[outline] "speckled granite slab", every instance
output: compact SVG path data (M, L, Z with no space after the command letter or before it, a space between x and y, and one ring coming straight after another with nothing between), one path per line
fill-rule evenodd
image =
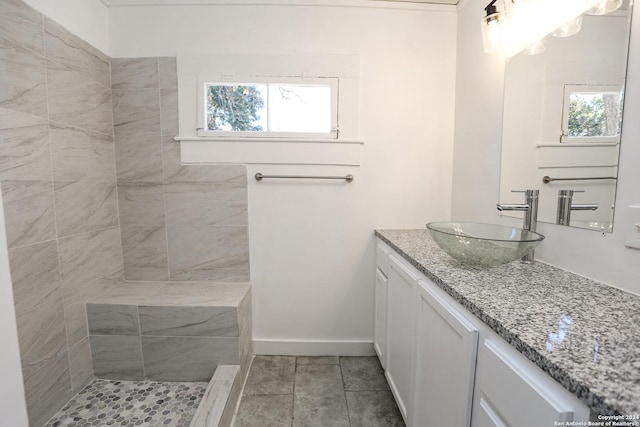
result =
M431 238L427 229L410 230L378 230L375 234L524 355L580 399L597 414L640 415L640 297L540 262L530 265L515 262L502 266L484 269L462 265L441 250Z

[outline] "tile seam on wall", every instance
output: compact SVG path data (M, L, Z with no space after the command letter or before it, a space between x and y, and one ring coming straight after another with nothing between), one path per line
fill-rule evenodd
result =
M88 76L77 71L72 68L57 61L49 58L47 56L46 61L47 61L51 62L59 67L64 70L72 73L85 79L89 80L105 89L108 89L111 93L111 87L107 87L102 83ZM46 45L45 47L45 52L46 50Z
M120 207L118 183L119 182L118 178L117 159L116 147L115 126L113 114L113 95L112 84L113 86L112 77L112 58L109 56L109 79L110 83L109 90L111 94L111 111L112 117L111 136L113 144L113 155L112 159L114 167L113 170L113 177L115 185L116 196L117 222L118 231L117 236L121 258L120 275L124 279L124 250L122 240L122 225ZM111 273L109 275L115 274L118 270ZM92 355L92 361L93 359L93 353Z
M164 125L165 125L164 121L162 103L162 85L160 81L160 61L159 57L156 57L156 61L158 77L158 98L160 118L160 142L161 164L161 175L164 218L165 238L165 242L167 258L167 277L170 282L171 280L170 256L169 247L169 241L167 215L166 190L165 173L165 162L163 133Z
M52 181L55 182L71 182L92 184L97 183L110 184L114 184L115 186L116 182L115 181L99 180L76 179L56 179ZM24 181L30 181L28 180L21 180ZM20 180L14 180L17 181L22 181ZM76 234L80 234L82 233L78 233Z
M25 244L10 246L8 246L8 249L12 249L11 250L20 248L24 248L35 245L46 243L50 243L58 240L57 237L56 238L33 242ZM22 180L25 181L31 181L29 180Z
M142 335L140 318L139 311L139 304L135 304L136 320L137 320L138 328L138 333L140 349L140 354L142 369L142 375L145 380L147 378L145 364L143 347L142 342Z
M61 63L55 60L51 59L47 55L46 60L52 62L56 65L63 69L81 77L85 79L90 80L105 89L109 89L109 92L111 92L111 86L108 87L96 80L90 77L75 70L69 66ZM47 47L45 42L45 52L47 51ZM47 34L46 30L44 34ZM111 73L108 74L111 75Z
M54 181L53 148L51 141L51 116L50 105L49 82L49 76L47 46L45 39L45 24L44 15L42 15L43 54L44 61L45 81L45 94L47 113L47 134L49 145L50 176L51 182L52 199L53 209L53 224L55 237L58 267L58 274L60 283L62 314L64 321L64 339L66 344L67 356L67 363L69 379L69 386L72 395L74 391L71 378L71 344L69 340L68 323L68 311L65 307L65 301L64 296L65 294L64 283L62 275L62 263L60 253L58 227Z
M114 137L113 132L109 133L105 133L92 129L85 128L75 125L63 122L56 120L49 120L49 123L62 127L70 128L83 131L94 134L100 136L107 136L112 138L112 142ZM27 112L23 114L28 114ZM38 116L33 116L36 117Z
M161 338L179 338L190 339L194 338L201 339L220 339L222 338L231 340L240 338L237 336L210 335L159 335L145 334L137 335L133 334L117 333L107 334L109 333L91 333L90 336L131 336Z
M67 239L75 237L82 236L88 234L93 234L111 230L120 228L119 225L110 225L110 226L103 228L85 231L79 233L61 236L57 239L55 240L63 239ZM71 181L74 182L82 182L80 181Z
M35 115L28 112L19 111L14 109L10 107L0 107L0 110L10 111L18 114L27 116L33 119L42 122L34 125L24 126L23 127L28 127L40 125L43 126L49 122L48 118L46 118L42 116ZM47 112L47 117L48 117L48 110ZM48 104L48 99L47 102Z

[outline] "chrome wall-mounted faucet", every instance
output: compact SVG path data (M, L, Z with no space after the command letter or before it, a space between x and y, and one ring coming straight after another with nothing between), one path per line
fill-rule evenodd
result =
M519 191L511 190L514 192L525 193L525 204L497 204L498 211L523 211L524 213L523 229L535 232L537 227L538 200L539 196L539 190L529 190ZM522 262L527 263L533 263L534 259L534 252L533 250L522 258Z
M574 210L589 210L594 211L598 209L599 205L597 204L573 204L572 200L574 193L582 193L585 191L573 190L559 190L558 193L556 224L568 226L570 225L571 217L571 212Z

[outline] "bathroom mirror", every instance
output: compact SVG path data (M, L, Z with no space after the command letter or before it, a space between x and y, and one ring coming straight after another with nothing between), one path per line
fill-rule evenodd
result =
M500 203L523 203L522 195L511 190L540 189L538 221L608 232L612 231L616 189L621 126L629 40L631 7L626 0L621 8L607 15L584 15L580 32L568 37L545 37L545 51L534 55L519 54L509 59L506 65L503 122ZM572 208L558 217L559 200ZM508 211L501 214L522 217L520 212ZM567 190L565 196L559 198L559 190ZM570 205L566 204L571 195Z

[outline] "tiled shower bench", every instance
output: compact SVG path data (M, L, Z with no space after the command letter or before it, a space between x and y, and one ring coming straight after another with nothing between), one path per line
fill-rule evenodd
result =
M114 284L87 303L87 318L94 373L97 378L124 380L185 381L211 381L207 394L212 398L220 392L212 389L215 385L229 388L222 425L228 425L249 367L252 355L251 326L251 296L249 283L161 282L122 282ZM215 405L220 406L219 400Z

